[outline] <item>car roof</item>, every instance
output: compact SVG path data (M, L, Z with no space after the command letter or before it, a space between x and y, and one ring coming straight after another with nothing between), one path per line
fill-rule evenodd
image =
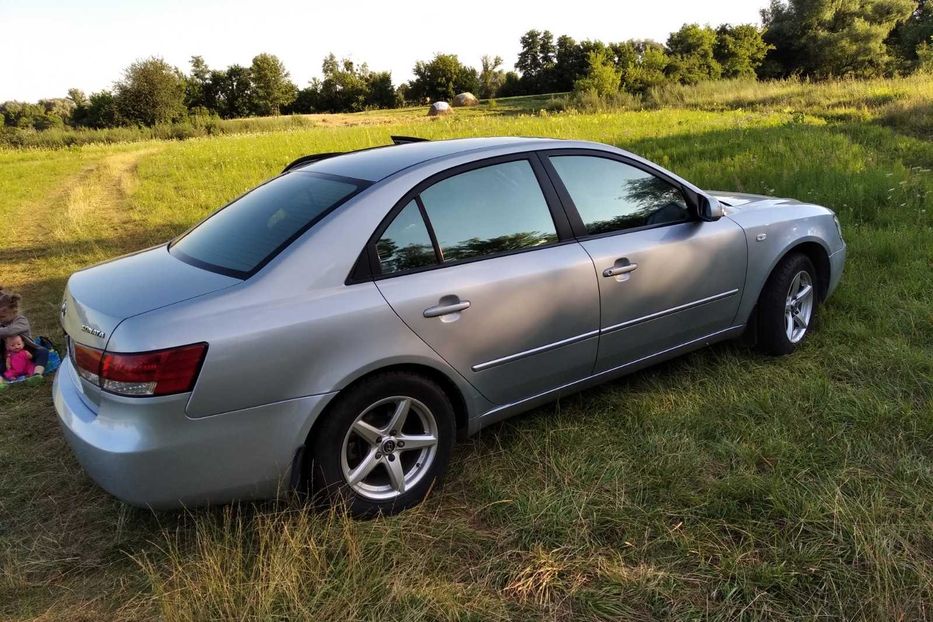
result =
M494 138L473 138L417 142L366 149L333 156L296 168L296 170L317 172L371 181L379 181L404 169L436 159L468 152L482 152L504 146L518 146L526 143L529 147L538 146L544 143L553 143L555 139L512 137L496 137Z

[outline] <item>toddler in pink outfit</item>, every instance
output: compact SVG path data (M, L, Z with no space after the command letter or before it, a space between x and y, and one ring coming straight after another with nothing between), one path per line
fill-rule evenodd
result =
M32 355L25 347L24 341L20 335L13 335L5 338L6 370L3 375L8 380L15 380L21 376L32 376L35 372L35 366Z

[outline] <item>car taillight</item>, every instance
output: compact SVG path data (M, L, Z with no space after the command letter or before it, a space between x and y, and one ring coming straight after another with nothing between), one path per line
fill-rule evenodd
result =
M199 343L170 349L140 353L112 353L74 344L74 361L78 372L81 377L99 386L105 391L127 396L158 396L187 392L193 389L207 350L207 343Z
M86 380L94 384L99 386L100 359L101 361L102 351L73 343L72 352L74 362L79 375Z

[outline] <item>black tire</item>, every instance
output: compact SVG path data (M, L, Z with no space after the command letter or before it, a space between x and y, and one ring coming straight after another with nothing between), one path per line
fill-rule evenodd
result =
M386 372L368 378L339 395L313 430L307 444L311 457L306 462L306 479L314 499L329 504L344 504L351 514L358 517L395 514L420 503L433 488L440 485L447 469L456 434L454 411L450 400L442 388L426 377L408 372ZM371 446L361 437L349 433L357 418L375 404L399 396L412 399L411 411L405 423L407 430L423 428L424 416L431 416L436 426L437 442L429 465L420 469L417 481L401 493L390 491L383 493L398 495L391 499L372 498L351 486L344 473L343 458L346 443L365 447L357 455L385 447L385 440ZM363 481L383 478L386 486L393 487L389 472L389 454L377 453L380 461ZM419 469L417 460L425 455L420 451L397 448L391 459L400 466L406 461L415 469ZM387 404L371 411L367 417L383 416L379 408L391 419L389 411L395 408L395 404ZM399 430L398 436L403 438L408 432ZM386 435L378 438L387 440L397 437Z
M803 253L791 253L783 258L770 275L759 298L758 307L758 326L757 343L760 350L773 355L784 355L792 353L809 334L816 318L820 296L818 291L819 281L816 270L811 260ZM785 313L789 290L796 276L802 272L806 273L812 285L812 301L809 319L799 340L794 341L788 336L787 319Z

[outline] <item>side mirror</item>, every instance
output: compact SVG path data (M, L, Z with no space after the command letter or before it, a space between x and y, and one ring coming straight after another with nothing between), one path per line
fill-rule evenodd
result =
M717 199L700 194L698 198L699 216L701 220L709 222L719 220L723 215L723 210L721 205Z

